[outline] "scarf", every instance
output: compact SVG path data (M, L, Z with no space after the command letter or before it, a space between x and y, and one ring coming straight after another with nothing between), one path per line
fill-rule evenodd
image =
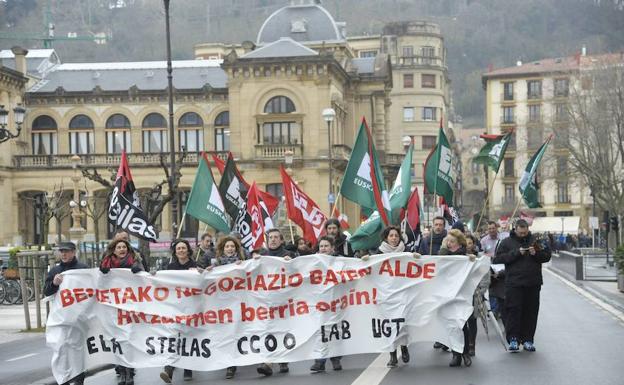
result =
M112 256L114 255L110 255L104 258L101 263L101 266L107 268L131 268L134 263L134 259L132 254L128 253L125 257L119 259Z
M400 243L395 247L393 247L386 242L384 240L379 247L379 250L383 253L403 252L405 250L405 246L402 240Z

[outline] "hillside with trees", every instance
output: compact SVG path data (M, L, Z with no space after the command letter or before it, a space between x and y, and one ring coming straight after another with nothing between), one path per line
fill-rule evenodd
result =
M466 125L482 125L484 104L480 75L490 67L497 68L513 65L517 60L528 61L575 54L584 43L590 53L624 51L624 0L357 0L326 0L321 3L337 20L347 22L348 35L378 34L386 22L405 20L427 20L440 24L447 45L449 66L456 112L463 117ZM55 37L66 37L69 33L84 37L106 34L109 38L106 43L89 41L54 41L53 46L65 62L161 60L165 59L164 10L161 0L0 0L0 33L3 49L17 44L31 48L42 47L42 40L25 40L26 35L46 36L48 32L46 21L53 23ZM175 59L192 59L194 44L205 42L225 42L236 43L255 39L262 22L275 10L288 4L290 0L171 0L172 50Z

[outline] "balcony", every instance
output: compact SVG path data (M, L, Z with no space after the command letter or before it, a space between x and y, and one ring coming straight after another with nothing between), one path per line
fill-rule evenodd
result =
M570 204L571 202L571 195L557 194L555 198L555 202L557 202L557 204Z
M516 197L502 197L501 201L501 205L506 206L510 206L507 208L513 209L518 202Z
M515 116L516 115L501 115L500 120L500 124L515 124L516 119Z
M444 63L442 58L438 57L426 56L403 56L399 58L399 65L404 66L433 66L444 67Z
M74 155L68 154L60 155L18 155L13 157L13 166L18 169L42 169L46 168L61 169L72 168L73 164L71 159ZM121 154L81 154L81 167L93 167L97 168L114 167L119 166L121 159ZM162 157L166 165L169 160L169 153L127 153L128 161L131 167L151 167L158 166ZM197 166L200 153L194 152L188 152L184 158L183 165L188 166ZM207 152L210 154L216 154L221 160L227 160L228 151L218 151L216 152ZM180 156L181 152L177 152L176 157Z
M255 158L259 160L283 160L287 151L292 151L294 158L302 158L303 154L303 145L297 144L260 144L255 146Z

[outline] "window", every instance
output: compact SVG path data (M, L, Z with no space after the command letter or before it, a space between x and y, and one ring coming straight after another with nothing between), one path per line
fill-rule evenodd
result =
M565 177L568 171L568 162L567 157L563 156L559 156L558 158L557 156L557 173L559 177Z
M535 128L527 130L527 147L530 149L534 149L538 147L542 144L543 138L543 132L541 128Z
M567 97L569 93L569 80L566 78L562 79L555 79L554 82L554 96L557 97Z
M424 150L428 150L434 148L436 145L437 137L435 136L422 136L422 149Z
M275 114L290 113L295 111L295 107L293 102L288 98L284 96L277 96L270 99L266 104L264 108L264 113L271 114Z
M504 196L504 202L502 203L506 204L515 203L515 183L505 183L504 186L505 195Z
M414 112L414 108L412 107L404 107L403 110L403 121L406 122L410 122L415 120Z
M142 123L143 144L142 151L148 153L159 153L168 151L166 130L167 126L167 123L163 116L157 113L149 113L144 119Z
M197 152L202 151L204 147L203 145L204 141L203 134L203 120L196 112L188 112L183 114L178 123L179 147L180 151L184 150L190 152Z
M224 111L219 114L216 118L214 123L215 129L215 151L229 151L230 147L230 140L229 117L229 111Z
M555 121L562 122L567 122L568 120L568 114L567 105L562 103L561 103L553 105L555 106Z
M570 203L570 197L568 194L568 186L567 182L558 182L557 185L557 203Z
M511 151L515 151L517 147L516 140L516 136L515 129L514 131L511 135L511 137L509 143L507 147L507 150Z
M540 122L541 120L541 105L529 105L528 108L529 115L528 118L529 122Z
M421 55L424 57L435 57L435 47L429 46L424 46L422 47L421 48Z
M436 108L434 107L423 107L422 114L422 120L425 121L435 121L437 120L436 115Z
M121 114L114 114L107 119L106 123L107 153L111 154L116 153L121 153L124 148L127 152L131 152L131 141L130 130L131 126L127 117Z
M514 158L504 158L504 177L514 177L515 173L514 168Z
M503 107L503 118L502 123L513 123L515 122L514 111L514 107Z
M403 74L403 87L406 88L413 88L414 86L414 79L413 74Z
M427 74L422 74L421 77L421 87L424 88L436 88L436 77L435 75Z
M182 227L179 235L183 238L194 238L197 236L199 229L199 224L198 220L187 214L184 218L184 222L180 223ZM188 199L190 195L190 190L185 190L178 193L178 197L179 207L178 218L182 217L182 213L186 212L186 207L188 203Z
M413 46L403 46L402 49L402 54L403 64L414 64L414 53Z
M283 197L284 195L283 184L281 183L277 183L273 184L268 184L266 185L266 189L265 191L275 197Z
M542 82L537 80L533 80L531 81L527 81L527 88L528 92L527 97L529 99L541 99L542 93Z
M359 57L362 58L376 57L377 55L377 51L375 50L370 50L368 51L360 51L359 53Z
M295 122L272 122L263 124L263 144L299 144L299 124Z
M558 148L567 148L569 145L569 133L566 129L562 129L557 131L557 136L556 134L554 138L555 146Z
M43 115L38 117L33 121L32 128L32 149L33 155L50 155L57 154L57 125L55 120L49 116Z
M76 115L71 120L69 124L70 154L89 154L94 152L94 135L93 131L94 127L93 121L87 115Z
M554 211L554 216L559 217L563 217L574 216L573 211Z
M514 84L513 82L507 82L503 84L504 91L503 100L508 101L514 100L514 92L513 88Z

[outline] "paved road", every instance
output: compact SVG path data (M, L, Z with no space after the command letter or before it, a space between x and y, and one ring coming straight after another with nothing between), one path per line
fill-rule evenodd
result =
M542 306L536 338L537 353L522 352L517 354L505 353L500 344L492 334L489 342L481 329L477 343L477 354L471 368L448 368L450 354L432 350L430 343L421 343L410 346L412 361L407 365L391 370L385 369L386 355L371 354L345 357L343 361L344 370L340 372L329 371L324 374L309 375L310 360L291 364L291 372L287 375L274 375L270 380L260 378L253 367L240 368L234 381L249 384L313 385L322 381L329 384L350 385L440 384L519 385L545 384L560 385L590 384L624 385L624 374L621 362L622 347L624 343L624 323L616 318L573 290L550 272L544 272L545 284L542 291ZM20 385L33 383L37 376L43 378L50 375L48 365L50 355L41 337L25 343L14 342L0 345L0 384ZM196 372L194 381L188 384L232 384L233 380L224 380L224 371L211 372ZM162 383L157 376L161 368L139 369L136 379L136 385L150 385ZM112 385L117 383L113 371L108 369L86 380L87 385ZM19 373L27 366L35 366L26 377L19 378ZM6 360L33 353L37 355L9 362ZM181 383L181 372L176 372L175 383Z

